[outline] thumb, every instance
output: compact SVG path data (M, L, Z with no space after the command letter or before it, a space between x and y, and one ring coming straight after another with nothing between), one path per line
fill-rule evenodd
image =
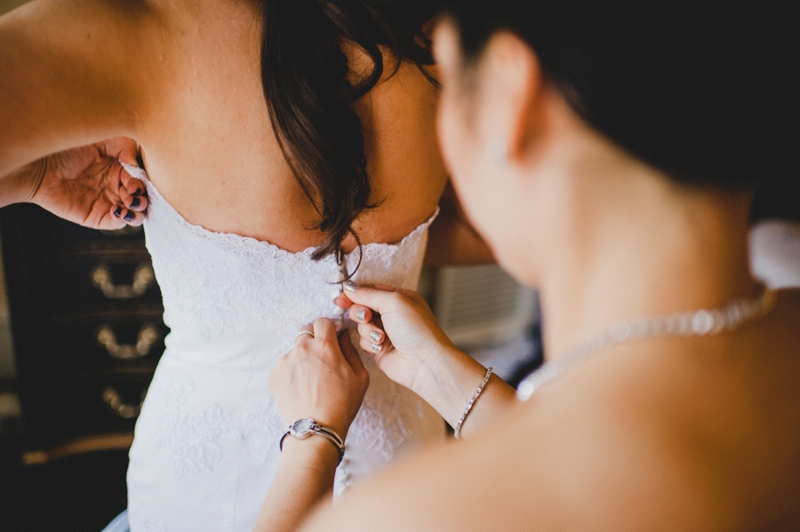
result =
M137 142L131 139L123 137L119 137L105 141L105 145L106 153L116 157L122 162L131 166L138 166L139 146Z
M339 336L338 340L340 348L345 359L352 369L355 375L367 372L357 351L350 340L350 336L348 331L344 331Z
M349 285L343 294L354 303L365 306L374 311L383 314L392 310L397 304L398 295L400 291L394 288L386 286L374 287Z

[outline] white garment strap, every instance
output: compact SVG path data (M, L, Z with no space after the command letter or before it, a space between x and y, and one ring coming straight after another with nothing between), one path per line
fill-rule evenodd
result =
M119 160L121 165L132 177L145 181L149 181L147 174L145 170L134 165L130 165Z

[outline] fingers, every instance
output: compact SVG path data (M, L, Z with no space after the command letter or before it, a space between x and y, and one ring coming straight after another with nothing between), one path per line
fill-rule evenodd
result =
M325 318L318 318L313 325L313 332L315 338L325 342L332 342L337 343L337 333L335 325L331 319Z
M123 198L123 203L128 209L133 211L138 212L144 213L149 205L149 200L147 196L140 193L138 194L129 194Z
M106 153L114 156L124 163L131 165L136 165L139 152L139 147L137 142L131 139L124 137L117 137L101 143Z
M383 344L386 339L386 334L383 329L376 325L371 323L360 324L357 329L360 336L368 340L373 344Z
M146 189L143 179L146 175L143 169L139 168L138 163L139 148L136 142L127 138L119 137L105 142L105 152L121 161L119 177L121 185L119 192L126 208L139 212L144 212L147 206Z
M145 221L145 217L144 213L138 212L119 205L111 206L110 215L114 218L124 223L119 227L121 228L126 224L132 226L139 226Z
M373 318L373 313L371 309L362 305L352 305L349 310L349 315L352 320L358 323L369 323Z
M354 283L350 282L345 284L346 291L345 294L352 302L382 314L388 312L398 304L400 298L414 296L415 292L383 285L377 285L373 287L363 286L359 286ZM351 318L359 321L353 312L353 307L351 307Z
M345 359L352 369L355 375L367 374L367 371L357 351L352 344L349 334L347 332L343 332L339 337L339 345Z
M123 169L120 175L120 183L121 181L120 193L120 197L139 198L147 199L147 192L146 187L143 181L139 179L130 176L127 171ZM145 209L136 209L140 211Z
M364 351L375 353L381 353L388 345L386 334L381 328L373 324L360 324L358 327L358 332L360 336L359 344Z
M116 205L111 208L111 214L116 218L131 226L139 226L144 222L145 216L145 212L149 204L144 183L137 179L131 178L124 169L120 169L120 185L118 191L119 198L122 203Z
M295 344L298 344L302 342L308 342L315 338L312 325L308 325L301 328L295 337Z
M119 226L119 230L126 225L131 225L138 228L144 221L144 213L134 211L120 205L112 205L109 213L113 219L123 222Z
M342 292L334 301L334 303L341 308L345 309L349 309L354 303L348 299L346 295Z
M126 203L127 207L137 211L142 212L146 209L147 203L147 192L145 184L141 179L131 176L130 172L124 167L120 166L120 187L119 192L120 196ZM132 170L134 168L128 167Z

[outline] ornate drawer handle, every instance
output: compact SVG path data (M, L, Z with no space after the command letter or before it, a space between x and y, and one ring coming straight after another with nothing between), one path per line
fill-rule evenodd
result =
M109 325L105 324L99 328L96 336L98 344L106 349L109 355L114 358L124 360L129 360L141 358L149 355L154 344L160 339L160 335L155 325L151 324L147 324L143 325L139 332L136 345L131 345L125 344L119 345L113 328Z
M155 277L152 267L148 264L140 264L135 271L132 285L115 285L113 281L111 273L107 265L101 264L93 269L91 275L93 285L100 289L107 298L112 299L131 299L143 296L147 291L155 282Z
M146 388L142 394L142 401L137 405L131 405L123 403L121 396L115 388L110 386L105 389L103 396L103 400L118 416L124 419L132 419L138 417L147 392Z

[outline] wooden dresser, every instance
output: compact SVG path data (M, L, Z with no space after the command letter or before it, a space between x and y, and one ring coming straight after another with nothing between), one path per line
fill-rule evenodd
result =
M85 492L95 486L101 499L105 489L121 490L122 505L124 509L124 472L136 418L164 345L167 328L163 326L161 296L154 277L141 228L104 232L86 229L60 219L33 205L14 205L0 210L0 226L16 368L16 389L22 406L21 448L22 476L36 477L39 484L64 483L67 489L52 494L55 500L70 496L70 485L85 490L78 495L89 505L82 509L67 504L74 512L91 513L92 494ZM61 520L61 530L79 529L78 521L88 527L89 520L75 521L74 528ZM80 472L81 483L75 477L75 471L59 473L67 468ZM54 472L71 478L50 478L50 471ZM32 497L42 497L36 486ZM115 456L113 465L108 465L110 456ZM88 476L97 480L86 483Z
M74 225L31 205L16 205L0 211L0 218L17 373L17 387L23 410L25 459L28 463L94 448L119 448L128 446L140 405L164 346L163 340L167 330L161 321L163 310L141 227L114 232L99 232Z

